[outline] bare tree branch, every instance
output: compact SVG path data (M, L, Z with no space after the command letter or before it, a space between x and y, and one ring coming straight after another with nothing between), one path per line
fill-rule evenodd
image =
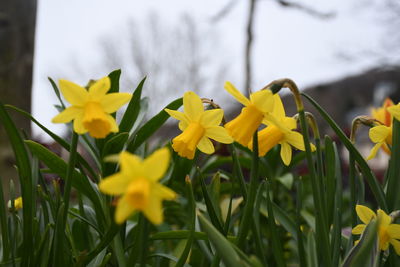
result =
M247 96L251 95L250 94L250 88L252 80L251 61L252 48L253 36L253 27L254 15L256 0L250 0L248 19L246 33L247 37L246 41L245 56L245 78L244 89L246 93Z
M211 22L217 22L229 14L233 8L238 2L237 0L231 0L225 4L223 8L216 13L216 14L211 17Z
M333 18L336 14L333 12L326 12L328 13L321 12L309 7L305 6L301 4L288 1L284 0L276 0L277 3L284 7L297 9L302 11L312 16L317 17L320 19L328 19Z

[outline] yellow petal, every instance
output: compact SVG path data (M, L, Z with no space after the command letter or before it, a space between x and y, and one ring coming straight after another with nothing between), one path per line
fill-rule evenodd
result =
M288 143L284 142L282 142L281 145L281 149L280 154L284 164L287 166L290 164L292 156L292 149Z
M233 96L237 101L245 106L247 106L251 103L249 99L247 98L235 88L233 84L227 81L224 86L225 90Z
M294 131L291 131L291 132L285 135L285 139L283 139L291 145L300 150L304 151L305 149L304 142L302 134L299 133Z
M390 133L391 132L391 128L383 125L379 125L374 127L369 130L369 136L372 142L376 143L380 142L384 142Z
M157 183L156 184L152 186L154 186L154 194L155 194L161 198L161 199L166 200L172 200L176 199L177 195L174 191L167 187L161 184Z
M154 152L143 161L143 168L146 174L146 177L153 181L157 181L163 177L169 166L170 158L170 152L168 148L163 148L159 149Z
M390 237L396 239L400 239L400 225L398 224L390 224L387 229L387 231Z
M60 89L65 99L72 105L82 107L88 99L89 95L86 89L74 83L67 80L60 80L59 83Z
M273 101L274 101L272 113L275 117L279 118L283 118L286 117L286 116L283 104L281 99L279 95L277 93L273 95Z
M201 100L199 96L193 92L189 91L184 94L183 98L184 112L190 121L194 121L198 122L200 118L204 111L204 108Z
M352 234L357 235L358 235L362 234L365 229L366 225L364 224L360 224L356 226L352 229Z
M379 209L378 208L377 215L380 221L379 223L380 227L384 227L385 228L391 224L391 217L384 212L383 210Z
M221 122L223 117L223 113L224 113L222 109L214 109L212 110L208 110L204 112L200 120L200 124L202 124L205 128L219 125Z
M395 250L396 254L400 256L400 241L393 239L389 240L389 241L393 246Z
M91 86L90 85L89 91L90 99L96 101L101 101L101 100L110 89L111 87L111 83L110 78L106 76L98 80Z
M206 136L221 143L229 144L233 142L234 141L232 137L230 136L225 128L221 126L213 126L215 127L210 127L206 129L205 136Z
M81 115L77 117L74 120L73 127L75 132L79 134L84 134L88 132L88 130L84 127L83 122L83 115Z
M367 160L369 160L375 157L377 152L378 152L379 148L385 143L380 142L382 143L377 143L371 150L369 156L368 155Z
M125 151L122 151L120 155L120 160L121 170L124 174L125 175L136 177L144 177L145 175L144 170L143 172L143 167L141 158L136 155L130 153Z
M361 221L365 224L368 224L372 219L376 217L375 213L370 209L368 207L361 205L356 205L356 212Z
M400 103L396 104L398 105L394 105L387 108L388 112L397 120L400 121Z
M79 107L75 106L70 106L64 110L52 119L52 122L55 123L67 123L74 119L78 116L82 116L83 114L83 109Z
M116 209L115 214L115 219L116 223L121 224L125 221L135 210L128 202L126 199L125 195L119 199Z
M250 100L260 111L264 113L273 111L274 105L274 100L272 92L269 90L262 90L251 94L250 96Z
M161 224L163 220L162 201L159 197L152 197L150 198L149 199L149 203L147 207L143 211L144 215L146 216L149 221L156 225Z
M183 121L188 122L188 118L187 117L184 113L174 110L168 109L164 109L165 113L166 112L172 117L180 121Z
M128 93L110 93L112 94L108 94L101 98L100 103L103 109L106 113L112 113L116 112L119 108L129 102L132 97L132 94Z
M189 122L185 121L180 121L178 125L178 128L182 131L183 131L189 126Z
M211 154L215 152L214 146L210 140L205 136L203 136L200 140L197 146L198 149L202 152L206 154Z
M125 193L129 184L131 183L133 179L132 180L133 177L121 174L122 173L117 173L103 179L99 184L99 189L104 193L110 195L120 195Z

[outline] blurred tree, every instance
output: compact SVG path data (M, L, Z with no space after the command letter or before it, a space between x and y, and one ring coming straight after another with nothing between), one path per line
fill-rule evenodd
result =
M30 112L31 108L31 97L32 75L33 58L37 0L0 0L0 100L2 103L11 104ZM0 176L9 178L12 174L13 158L11 148L7 137L3 128L0 126ZM14 122L28 134L30 134L30 120L18 115L13 117Z

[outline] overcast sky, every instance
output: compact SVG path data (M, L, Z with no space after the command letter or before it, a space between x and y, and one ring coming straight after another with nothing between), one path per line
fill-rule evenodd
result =
M52 105L57 103L46 77L50 76L56 80L61 78L68 79L82 85L86 84L89 79L103 77L113 69L99 65L98 59L102 54L100 39L109 34L115 34L122 30L129 20L133 19L144 28L150 13L155 12L163 22L174 25L184 12L191 16L202 30L211 31L217 36L218 46L223 52L218 55L224 62L228 62L230 71L229 77L224 78L241 87L243 80L243 52L245 40L245 30L248 10L248 1L238 0L231 12L217 23L213 23L211 19L229 0L213 1L209 0L195 1L172 0L168 1L157 0L149 1L116 0L112 1L100 0L41 0L38 7L33 90L33 114L46 126L60 134L63 128L59 125L53 125L49 120L58 113ZM252 88L260 88L275 78L289 77L293 79L302 87L333 80L350 74L359 73L378 64L376 59L367 56L369 51L377 51L382 41L382 25L378 23L373 10L366 8L367 4L371 6L374 1L364 1L347 0L325 1L309 0L300 2L322 12L332 12L336 14L332 19L322 20L293 9L286 9L269 0L258 0L255 17L253 65L254 77ZM228 94L218 92L217 97L211 96L218 102L223 103L225 98L231 98ZM131 70L123 70L123 75L129 76ZM34 133L45 137L35 128ZM179 96L170 95L170 101ZM182 94L188 88L182 88ZM72 71L79 67L79 71Z

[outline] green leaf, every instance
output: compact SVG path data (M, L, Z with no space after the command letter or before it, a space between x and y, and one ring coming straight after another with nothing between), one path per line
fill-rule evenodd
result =
M62 100L60 92L56 84L52 79L53 78L48 77L48 79L50 82L54 91L54 92L56 95L63 109L67 108L65 106L65 105Z
M126 110L123 116L119 125L119 128L120 132L130 132L131 128L132 128L139 114L141 106L140 104L142 90L146 77L142 79L142 80L139 84L135 90Z
M166 113L163 108L163 110L161 111L155 116L151 119L139 129L135 137L132 141L128 144L127 151L134 153L137 148L141 145L162 126L169 117L168 113ZM175 110L182 106L183 102L183 98L179 98L168 105L164 108Z
M2 247L3 261L7 261L9 259L10 253L10 245L9 240L7 218L7 214L6 203L4 199L3 187L4 186L0 185L0 215L1 235L1 243ZM1 183L3 183L3 180L1 176L0 179Z
M200 223L202 227L206 233L210 241L215 247L216 250L221 257L226 266L235 267L243 266L243 263L239 257L229 241L206 219L203 215L199 213L198 216Z
M388 213L388 208L383 190L375 176L372 172L367 163L357 149L353 145L349 139L345 134L333 120L320 105L315 102L311 97L304 93L301 94L317 109L320 114L331 127L345 146L353 156L355 161L357 162L374 195L376 200L381 208Z
M108 75L111 81L111 87L108 93L114 93L119 92L119 83L121 72L121 70L119 69L117 70L115 70Z
M400 187L400 163L399 165L400 159L400 123L397 119L393 119L393 125L391 155L389 163L387 186L386 199L390 210L396 210L400 209L400 195L398 191Z
M277 178L277 180L289 190L291 190L293 185L294 178L292 173L287 173Z

